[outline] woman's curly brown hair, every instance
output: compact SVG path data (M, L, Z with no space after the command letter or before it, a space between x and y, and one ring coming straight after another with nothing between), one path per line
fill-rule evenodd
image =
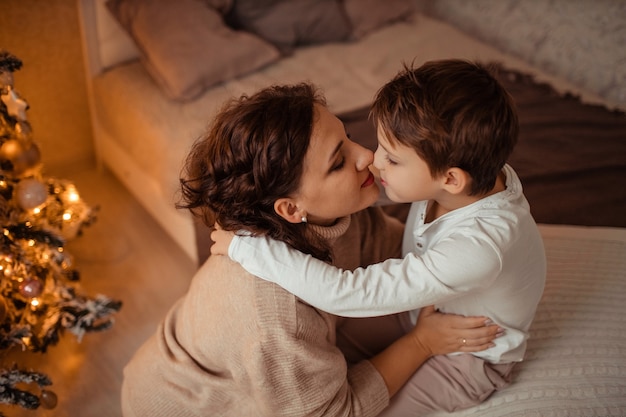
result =
M189 209L211 227L216 221L224 230L249 232L255 235L266 235L285 242L299 250L324 260L330 260L329 246L305 224L291 224L275 213L274 203L277 199L292 195L299 189L305 158L313 130L315 114L315 103L325 105L325 100L312 84L302 83L294 85L274 86L262 90L250 96L245 95L230 101L220 110L207 134L196 142L187 158L181 179L182 197L176 207Z

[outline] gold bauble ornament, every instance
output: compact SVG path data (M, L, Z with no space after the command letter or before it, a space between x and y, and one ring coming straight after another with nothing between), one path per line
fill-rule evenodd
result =
M11 172L15 175L23 175L30 169L32 169L39 165L41 158L41 154L38 146L35 142L25 143L22 141L15 139L8 139L0 147L0 162L3 168ZM10 165L5 163L10 161ZM6 169L8 165L11 169Z
M45 389L41 391L41 398L40 396L41 406L45 409L53 409L57 406L58 400L57 395L53 391L47 390L45 390Z

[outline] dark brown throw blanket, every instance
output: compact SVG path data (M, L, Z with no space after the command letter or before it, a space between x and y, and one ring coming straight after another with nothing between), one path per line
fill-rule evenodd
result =
M622 112L612 111L602 106L582 104L576 96L560 95L548 85L535 82L531 76L499 67L499 79L515 99L520 121L520 135L518 144L509 162L519 175L534 218L539 223L626 227L626 115ZM371 149L375 149L376 139L374 128L367 118L369 108L364 108L340 115L353 139Z

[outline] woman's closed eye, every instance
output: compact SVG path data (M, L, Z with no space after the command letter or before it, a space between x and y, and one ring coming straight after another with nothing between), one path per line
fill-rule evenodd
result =
M330 171L332 172L341 170L345 165L345 157L342 156L342 157L338 159L334 165L332 166Z

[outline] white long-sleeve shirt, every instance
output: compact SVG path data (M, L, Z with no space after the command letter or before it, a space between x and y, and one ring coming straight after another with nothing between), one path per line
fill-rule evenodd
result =
M387 259L381 263L351 271L339 269L300 252L281 242L265 238L236 236L229 247L229 256L253 274L276 283L306 302L322 310L342 316L361 317L389 314L402 311L415 310L411 316L415 319L421 307L434 303L443 312L477 316L483 314L507 330L505 335L495 340L496 347L474 354L495 364L523 360L529 328L545 285L546 263L542 239L522 191L521 183L512 168L508 165L503 169L507 179L505 190L448 213L429 223L424 223L428 201L413 203L407 220L403 241L403 259Z

